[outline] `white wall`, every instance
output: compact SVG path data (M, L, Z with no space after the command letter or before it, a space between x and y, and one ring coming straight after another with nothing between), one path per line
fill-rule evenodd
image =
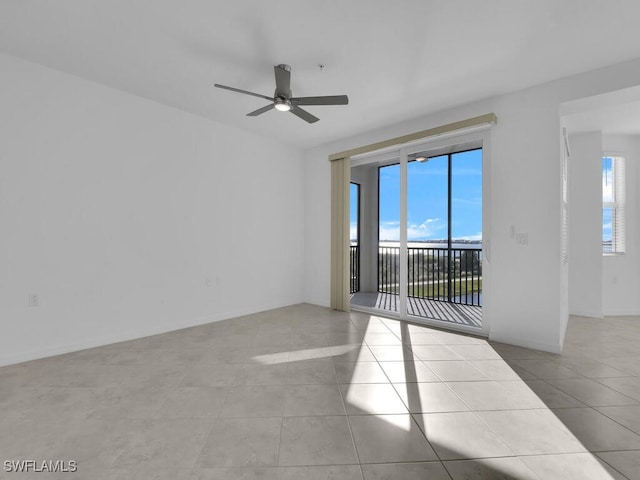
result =
M603 269L602 242L602 164L603 142L601 131L570 135L569 139L571 151L569 162L569 193L568 197L569 217L569 314L601 318L603 313L602 276Z
M498 122L491 131L491 150L489 206L491 217L489 230L484 232L485 247L490 249L491 284L485 286L484 303L484 320L489 323L491 339L557 352L561 350L566 322L568 297L567 278L562 272L560 247L561 205L561 177L560 104L564 102L640 84L640 59L453 109L363 134L307 151L305 166L305 234L306 256L313 259L308 265L304 283L306 300L324 305L329 303L330 223L329 154L493 111L498 115ZM528 246L518 245L508 235L511 224L520 232L529 234Z
M626 157L626 251L624 255L606 255L602 257L603 266L602 281L603 310L605 315L640 315L640 259L640 196L638 192L640 188L640 136L603 135L603 148L605 154L618 154Z
M295 149L134 96L5 55L0 55L0 310L0 365L188 326L275 307L300 302L303 259L302 154ZM39 295L40 307L27 307L30 292Z

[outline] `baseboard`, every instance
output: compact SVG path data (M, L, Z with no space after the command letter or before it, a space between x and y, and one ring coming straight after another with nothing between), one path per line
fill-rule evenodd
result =
M549 344L541 343L520 338L512 338L508 336L496 335L490 335L488 340L530 349L543 351L556 354L562 354L562 345L558 344Z
M638 309L614 309L612 310L608 310L603 314L606 316L640 316L640 310Z
M327 301L327 299L318 297L319 298L312 298L308 297L303 300L304 303L330 308L330 302Z
M602 311L597 312L593 311L579 310L570 310L569 313L570 316L577 316L593 318L601 319L604 318Z
M0 355L0 366L4 366L63 354L102 346L146 337L229 319L242 316L284 307L297 303L276 303L249 308L225 312L213 315L194 318L184 321L172 322L171 324L157 325L148 328L132 329L98 337L85 338L74 342L59 344L41 349L18 352L7 355Z

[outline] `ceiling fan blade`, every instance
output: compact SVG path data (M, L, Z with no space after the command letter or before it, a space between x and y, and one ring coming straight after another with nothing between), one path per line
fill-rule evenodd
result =
M348 105L348 95L338 95L336 96L326 96L304 97L296 97L290 99L291 103L298 105Z
M274 104L273 103L266 106L256 110L247 114L247 116L257 116L262 114L274 108Z
M276 96L280 95L287 98L291 96L290 85L290 67L286 65L282 64L274 67L276 86L276 90L277 94Z
M309 123L314 123L318 121L319 119L305 110L296 106L297 105L292 105L290 112Z
M249 95L265 99L273 102L273 98L271 97L240 89L219 84L214 84L215 87L235 92Z

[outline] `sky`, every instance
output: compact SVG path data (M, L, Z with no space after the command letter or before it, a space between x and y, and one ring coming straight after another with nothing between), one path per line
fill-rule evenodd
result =
M408 220L407 231L408 241L446 240L448 235L448 210L447 206L448 190L448 162L447 155L431 158L425 162L411 161L407 165L408 191L407 206ZM482 240L482 150L473 150L452 155L452 239ZM380 241L398 241L400 234L400 164L379 168L380 176ZM351 221L351 239L356 238L357 211L354 199L354 188L352 184Z
M603 203L614 201L613 182L613 158L609 157L604 157L602 160L602 199ZM603 242L611 242L612 236L613 208L603 206L602 233Z

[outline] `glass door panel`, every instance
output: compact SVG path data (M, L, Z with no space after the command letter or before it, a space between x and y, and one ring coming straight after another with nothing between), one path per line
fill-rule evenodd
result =
M401 164L381 166L378 170L379 176L378 215L378 297L377 308L395 312L399 312L400 274L400 206L401 202L400 187Z
M475 149L451 155L451 228L452 248L450 257L452 264L452 295L449 301L457 304L477 306L482 306L482 149Z
M434 319L477 327L481 326L481 311L477 307L481 306L482 218L482 149L455 152L452 148L438 151L409 153L407 167L407 247L407 301L406 310L408 315L428 319Z

